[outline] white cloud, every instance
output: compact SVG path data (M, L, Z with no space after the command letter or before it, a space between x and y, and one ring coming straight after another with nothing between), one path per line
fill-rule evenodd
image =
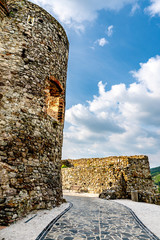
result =
M88 101L85 105L79 104L74 106L66 111L66 121L71 126L64 132L64 153L63 157L66 158L93 157L102 157L110 155L121 155L144 154L149 155L152 166L160 164L159 160L160 156L159 148L160 142L160 79L160 56L150 58L146 63L141 63L139 71L132 71L132 74L136 81L127 88L125 84L113 85L110 90L106 90L107 86L101 82L98 83L99 94L93 97L93 101Z
M100 47L104 47L106 44L110 44L109 43L106 38L99 38L101 39L97 39L93 44L93 46L89 47L93 50L95 50L95 48L98 44Z
M136 11L140 9L140 5L136 2L132 7L131 12L131 16L133 16L134 15Z
M98 0L100 1L94 0L67 0L67 4L65 0L56 0L52 1L48 0L30 0L33 2L43 7L44 8L51 9L52 11L58 19L59 20L63 23L73 27L76 28L76 26L79 26L86 21L90 22L95 20L96 19L98 15L98 11L103 10L101 9L108 10L112 10L117 11L121 9L126 5L131 4L133 4L138 1L136 0Z
M159 15L160 17L160 0L150 0L151 5L144 10L152 16Z
M160 56L156 56L155 58L150 58L148 62L146 63L141 63L140 65L141 67L139 71L134 71L132 72L134 77L137 78L137 79L141 84L145 86L145 88L149 90L154 96L159 96L160 94Z
M107 29L107 33L108 37L111 37L113 33L113 25L110 25Z
M107 43L108 45L108 40L107 42L106 38L103 38L99 39L95 42L98 43L99 46L104 47Z

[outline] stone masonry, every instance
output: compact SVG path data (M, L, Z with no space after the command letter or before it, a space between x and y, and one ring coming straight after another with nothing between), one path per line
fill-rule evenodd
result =
M35 209L50 208L60 204L63 201L61 179L61 153L63 137L63 128L65 101L65 97L67 66L69 43L65 32L61 25L48 13L40 7L25 0L0 0L0 225L7 225L11 223Z
M68 166L67 168L62 168L62 178L63 190L78 192L99 193L104 199L108 190L115 195L114 198L131 198L131 192L138 191L139 195L139 200L147 202L160 203L160 199L158 195L156 196L154 188L154 184L151 177L149 163L147 156L133 156L129 157L125 156L118 157L96 158L89 159L67 160L63 160L61 164Z

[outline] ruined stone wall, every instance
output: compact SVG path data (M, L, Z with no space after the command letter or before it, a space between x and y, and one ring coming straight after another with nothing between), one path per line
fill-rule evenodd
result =
M63 137L63 127L65 100L65 95L68 52L69 45L66 34L60 24L49 14L41 8L25 0L7 0L9 15L0 13L2 19L0 22L0 122L0 225L6 225L14 221L34 209L49 208L59 204L63 201L62 195L61 174L60 168L61 152ZM1 2L6 3L6 1Z
M107 189L116 189L116 198L131 198L131 191L137 190L142 196L142 197L148 193L154 194L154 184L151 178L149 163L147 156L134 156L130 157L124 156L119 157L115 157L99 158L89 159L69 160L65 160L61 162L69 168L62 168L63 190L66 190L78 192L101 193Z

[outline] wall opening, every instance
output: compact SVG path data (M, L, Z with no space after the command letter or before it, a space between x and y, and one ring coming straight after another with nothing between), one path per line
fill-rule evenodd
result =
M122 172L120 179L121 191L122 197L126 198L126 194L127 184L124 177L124 175Z
M64 92L63 88L61 84L54 76L51 76L46 79L46 87L45 91L46 93L46 98L47 114L53 118L57 121L61 123L65 122L64 121Z
M5 0L0 0L0 13L3 13L1 14L5 13L4 14L9 15L9 10L7 5L7 1Z
M33 17L29 15L27 20L27 24L29 24L33 26L34 24L34 17Z

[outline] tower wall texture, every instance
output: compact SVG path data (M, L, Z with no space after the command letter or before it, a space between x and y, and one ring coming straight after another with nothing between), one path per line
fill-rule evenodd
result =
M52 16L40 7L25 0L8 0L5 9L1 4L0 18L1 16L0 27L0 130L0 225L7 225L34 209L49 208L60 204L63 200L62 193L60 164L63 135L63 127L65 100L66 77L67 71L68 51L69 45L67 37L63 28ZM8 17L6 9L10 12ZM6 5L6 0L1 2Z

